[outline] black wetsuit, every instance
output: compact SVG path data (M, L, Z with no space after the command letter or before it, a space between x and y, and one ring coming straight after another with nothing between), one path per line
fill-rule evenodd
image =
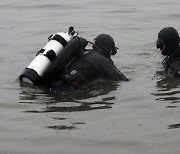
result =
M165 58L162 63L164 65L165 69L168 73L174 77L180 77L180 47L178 47L173 53L173 54Z
M58 88L62 88L67 86L68 85L75 87L78 87L84 83L90 82L91 81L99 77L109 79L116 81L128 81L128 80L115 66L112 60L107 58L100 53L96 51L92 50L86 50L85 52L84 50L82 57L80 57L67 67L63 73L56 76L53 83L52 84L52 89L55 90L61 90Z

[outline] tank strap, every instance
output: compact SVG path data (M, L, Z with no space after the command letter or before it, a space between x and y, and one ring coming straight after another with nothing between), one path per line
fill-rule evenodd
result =
M64 38L57 34L54 35L54 36L49 39L51 40L55 40L64 46L68 45L67 44L67 42Z

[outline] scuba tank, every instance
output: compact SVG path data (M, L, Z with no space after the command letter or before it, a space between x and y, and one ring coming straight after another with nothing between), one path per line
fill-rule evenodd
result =
M41 84L44 73L46 70L56 58L61 52L62 50L72 38L78 35L74 30L74 28L73 27L69 27L69 32L67 33L62 32L52 35L48 38L48 42L37 54L35 58L24 70L20 76L20 81L25 82L31 83L35 85Z
M89 42L85 39L81 37L75 36L77 37L73 37L63 49L61 52L46 70L43 75L42 80L43 84L50 83L55 79L53 78L57 75L60 75L65 69L66 68L74 62L74 60L75 60L80 57L82 58L82 55L84 50L88 43Z

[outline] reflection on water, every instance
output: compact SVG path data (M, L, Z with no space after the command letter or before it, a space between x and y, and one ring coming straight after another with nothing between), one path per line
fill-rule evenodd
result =
M171 129L180 128L180 124L171 124L173 125L169 125L168 128L169 129Z
M156 83L157 88L157 92L151 94L157 97L156 100L163 102L167 102L167 104L166 108L172 109L174 108L178 108L178 104L180 101L180 79L176 78L174 78L170 76L163 71L160 71L156 73L157 82ZM180 124L178 123L174 123L176 124L171 124L166 127L169 129L173 129L180 128Z
M159 97L156 100L168 102L170 102L170 105L166 106L169 108L178 107L174 105L180 102L180 79L171 77L166 74L163 72L160 71L156 73L157 83L156 81L157 85L156 85L158 89L157 92L152 94L152 95Z
M80 91L72 93L65 93L61 94L53 93L49 91L46 89L40 88L30 85L22 86L21 84L21 91L19 94L19 103L28 103L45 104L50 106L45 106L45 109L44 109L40 111L26 111L29 112L68 112L85 111L98 109L102 109L111 108L112 103L108 101L115 100L115 96L102 98L102 100L100 101L87 102L82 100L99 96L108 94L108 93L117 89L118 83L114 82L106 81L96 81L92 83L87 85Z
M67 107L62 106L58 103L59 104L51 105L46 107L40 111L36 110L26 111L27 112L39 113L48 112L72 112L83 111L87 111L99 109L105 109L112 108L112 104L114 103L110 103L105 101L94 102L90 103L78 101L77 101L73 103L77 103L77 104L69 106L68 104Z
M97 80L93 82L84 86L80 91L67 93L55 93L48 90L50 89L40 88L32 85L26 84L20 84L21 88L19 95L19 102L22 103L40 103L49 104L63 102L80 102L77 100L81 100L99 96L104 95L106 95L111 92L116 90L118 88L119 84L118 82L101 80ZM108 97L103 99L106 101L108 100L115 99L110 97Z
M100 80L96 80L96 81L84 86L82 90L80 91L75 92L71 93L60 93L62 94L54 93L52 92L47 89L36 87L32 85L25 85L21 84L21 90L19 94L19 103L27 104L28 103L35 104L39 104L40 108L30 109L23 112L30 113L41 113L54 112L52 113L61 112L80 112L96 110L101 109L108 109L112 108L113 103L111 102L116 99L116 97L111 95L112 96L108 96L107 94L115 90L116 90L120 83L116 82ZM85 124L85 122L73 122L70 126L66 125L60 125L46 126L46 128L49 128L57 130L62 130L67 129L65 130L78 129L77 125ZM53 119L58 120L65 121L68 119L64 117L50 117Z
M84 122L73 122L73 124L72 122L70 126L66 125L59 125L47 126L44 128L48 128L56 130L67 130L78 129L78 125L81 125L86 123Z
M49 128L57 130L66 130L77 129L77 127L73 126L59 125L61 126L47 126L47 128Z

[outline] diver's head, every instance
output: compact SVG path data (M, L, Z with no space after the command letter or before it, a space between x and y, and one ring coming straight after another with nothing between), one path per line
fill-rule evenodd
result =
M161 50L163 56L164 55L170 56L179 46L179 35L177 31L172 27L166 27L162 29L161 29L159 33L158 34L158 38L156 42L156 48Z
M101 50L102 54L107 58L109 58L112 56L110 55L115 55L118 51L119 50L116 46L115 48L115 43L113 39L110 35L106 34L101 34L97 36L94 40L95 46L93 46L93 48L97 48L96 47Z

